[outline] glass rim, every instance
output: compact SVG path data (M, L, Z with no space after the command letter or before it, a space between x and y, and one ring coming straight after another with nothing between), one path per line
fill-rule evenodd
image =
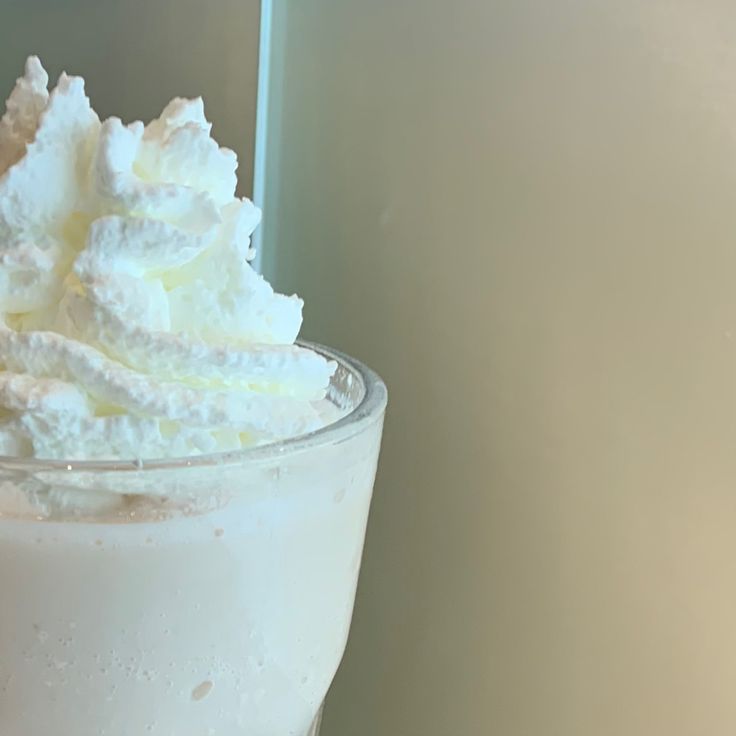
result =
M180 470L237 465L279 457L287 457L306 450L343 441L357 434L380 417L387 405L387 387L378 374L362 362L338 350L311 341L297 340L296 344L314 351L348 369L362 384L362 396L356 405L338 420L312 431L254 446L214 453L166 458L139 459L79 460L49 459L0 455L0 468L31 472L120 473L142 473L169 470Z

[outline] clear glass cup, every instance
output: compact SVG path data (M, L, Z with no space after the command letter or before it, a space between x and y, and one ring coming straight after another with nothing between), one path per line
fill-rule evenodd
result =
M327 396L349 412L335 423L305 436L237 452L188 459L145 462L57 462L0 458L0 735L10 736L309 736L317 733L322 703L343 653L350 623L386 403L386 388L377 375L360 363L332 350L311 346L339 364Z

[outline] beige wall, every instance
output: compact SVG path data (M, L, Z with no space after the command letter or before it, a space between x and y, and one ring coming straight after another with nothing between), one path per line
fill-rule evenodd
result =
M45 0L11 0L2 4L0 23L0 93L4 98L23 68L24 59L31 53L39 54L54 81L62 70L84 76L93 105L102 117L116 115L124 118L148 120L158 115L165 104L174 96L202 96L218 142L237 151L240 161L240 188L243 195L251 193L260 0Z
M385 377L392 393L351 643L328 704L324 736L727 736L736 732L736 192L736 3L714 0L457 0L294 2L276 3L270 174L266 218L266 269L283 289L299 291L307 300L307 335L335 344L371 362Z

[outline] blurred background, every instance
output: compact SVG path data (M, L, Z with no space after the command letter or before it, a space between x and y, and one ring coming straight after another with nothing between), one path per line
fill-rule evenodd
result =
M367 361L385 377L392 396L351 639L327 705L324 736L731 736L736 730L736 493L736 81L736 4L722 0L401 0L390 2L278 0L270 8L267 136L262 142L262 269L281 291L298 291L306 300L305 336L335 345ZM101 113L151 118L173 94L203 94L219 140L241 153L244 194L250 187L256 83L258 3L243 0L55 3L31 0L6 4L0 35L0 72L8 90L28 51L41 52L52 70L81 72Z
M32 54L39 55L53 83L62 71L85 77L87 93L101 119L115 115L127 122L138 119L148 121L158 116L169 100L176 96L205 98L206 112L218 142L238 152L241 197L251 193L258 65L260 0L254 0L27 0L1 0L0 5L0 97L4 100L21 74L26 57Z

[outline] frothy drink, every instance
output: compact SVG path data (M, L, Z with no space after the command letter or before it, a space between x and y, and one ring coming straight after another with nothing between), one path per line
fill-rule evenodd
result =
M84 94L83 81L63 75L50 96L41 63L31 58L0 123L0 363L0 731L3 736L304 736L315 731L319 709L342 656L349 627L378 453L386 394L380 379L359 363L330 350L294 343L301 324L301 300L276 294L250 267L250 235L261 214L249 201L234 198L236 157L213 141L200 101L175 100L149 125L98 120Z

